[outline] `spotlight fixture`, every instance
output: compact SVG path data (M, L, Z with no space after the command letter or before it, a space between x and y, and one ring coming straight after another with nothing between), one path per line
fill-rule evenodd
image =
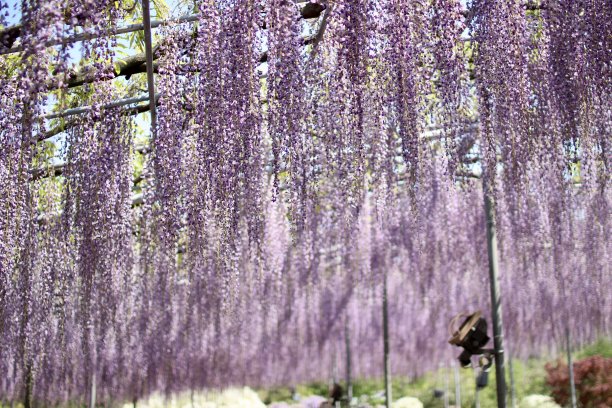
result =
M476 355L490 354L490 350L482 349L490 339L487 333L487 323L479 310L469 316L463 313L458 315L451 320L449 327L452 336L449 340L449 343L464 349L458 358L462 367L467 368L471 366L471 356ZM451 329L461 317L465 317L464 321L457 330Z

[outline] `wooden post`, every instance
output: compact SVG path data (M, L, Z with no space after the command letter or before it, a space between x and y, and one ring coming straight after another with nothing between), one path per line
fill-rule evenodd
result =
M498 408L506 408L506 397L507 393L505 375L503 336L502 311L500 288L498 274L498 252L497 245L495 212L493 196L492 190L483 181L486 219L488 256L492 314L493 334L495 357L496 387L497 395L497 404Z
M574 373L573 366L572 354L570 342L570 333L569 328L566 328L566 346L568 365L569 377L570 387L571 403L572 408L577 408L577 401L575 383Z
M383 334L384 368L385 397L385 408L390 408L391 406L392 395L391 390L389 350L389 340L388 317L388 305L387 282L387 274L385 270L383 278L383 297L382 301L383 323Z

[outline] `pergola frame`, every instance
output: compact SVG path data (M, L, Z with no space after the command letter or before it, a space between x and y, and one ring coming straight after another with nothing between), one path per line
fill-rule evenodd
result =
M108 31L107 36L117 35L144 30L145 46L145 53L130 57L129 62L116 73L116 77L122 75L128 76L135 73L147 73L147 96L117 100L104 105L104 109L128 106L144 102L148 103L125 109L130 113L141 113L149 111L151 116L151 131L154 140L156 135L157 105L160 96L155 91L155 48L152 42L152 29L171 24L179 24L196 22L200 19L200 15L190 15L168 20L151 20L149 0L142 0L143 22ZM493 330L497 383L498 407L505 408L507 391L505 382L503 337L499 288L497 243L493 195L487 185L483 182L485 212L487 220L487 235L490 287L492 306ZM319 18L323 13L323 19L315 36L304 40L304 44L313 44L313 55L324 33L331 6L317 3L308 3L300 9L301 18L308 19ZM383 298L383 330L386 406L390 406L390 389L388 319L386 285L385 278ZM48 47L71 44L76 42L90 40L100 37L91 33L79 33L63 39L51 41L44 44ZM56 119L88 112L92 106L83 106L45 115L44 119ZM69 122L32 138L31 142L39 142L61 133L75 123ZM0 31L0 47L4 38L18 38L21 27L16 26ZM20 45L12 47L12 42L9 47L0 48L0 56L24 51ZM423 138L431 138L444 137L446 128L433 128L430 132L440 132L437 137L431 134L422 135ZM45 177L45 169L35 169L30 172L33 180ZM90 81L86 78L77 76L68 86L79 86ZM52 167L52 176L62 175L64 165L57 165ZM541 8L540 4L530 1L525 4L527 11ZM95 379L92 385L91 406L95 405ZM469 10L462 13L466 19L471 19L472 15ZM463 176L479 178L479 175L468 174ZM267 56L260 58L260 62L266 62ZM347 378L350 378L350 368L347 368ZM469 129L475 130L476 124Z

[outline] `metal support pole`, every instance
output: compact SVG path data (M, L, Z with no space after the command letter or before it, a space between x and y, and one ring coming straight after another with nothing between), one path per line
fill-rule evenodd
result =
M512 357L508 351L508 364L510 381L511 395L511 404L512 408L517 408L516 392L514 374L513 365L513 361Z
M572 354L571 347L570 337L570 333L569 328L566 328L566 346L568 365L569 377L570 387L571 403L572 408L577 408L577 401L574 375Z
M331 369L332 373L331 378L331 386L333 389L334 385L338 382L338 380L337 359L336 358L337 354L335 348L334 349L332 355L332 365Z
M91 408L95 408L96 402L96 375L94 372L92 375L91 389L90 402L89 407Z
M475 370L472 372L474 373L475 389L475 408L480 408L480 396L479 394L480 390L477 385L478 372Z
M384 372L385 394L385 408L390 408L392 399L390 378L389 341L388 316L387 275L385 270L383 280L383 297L382 301L383 323L383 336L384 358Z
M151 121L151 130L155 139L156 129L156 122L157 120L155 95L154 76L153 62L154 58L153 54L152 37L150 11L150 7L149 0L142 0L143 23L147 72L147 81L149 94L149 98Z
M32 408L32 370L30 362L26 363L25 385L24 400L24 408Z
M33 224L30 220L34 219L34 215L31 212L33 201L33 195L28 184L25 187L25 201L29 210L26 218L23 232L26 241L20 250L19 289L22 301L21 305L22 311L20 322L19 334L21 338L20 343L20 353L24 369L24 408L31 408L33 404L32 398L33 384L33 360L31 346L29 343L31 331L29 330L31 313L30 305L32 294L32 284L31 275L28 267L32 261L31 259L32 255L28 249L33 238L32 230ZM29 140L32 136L32 115L31 100L26 100L21 124L24 140ZM19 165L31 162L33 149L25 142Z
M110 30L104 33L81 33L56 40L50 40L44 43L45 47L50 47L58 45L67 45L77 42L90 40L104 37L124 34L143 30L143 24L138 23L125 26ZM164 20L153 20L150 27L154 28L171 24L180 24L198 21L200 16L196 14L197 15L190 15L172 19ZM20 52L25 49L21 46L16 46L6 49L0 49L0 55L12 54Z
M61 112L53 113L45 115L43 119L53 119L75 115L85 113L91 110L93 106L83 106L76 108L68 109ZM102 106L103 108L108 109L116 107L119 107L146 101L149 101L149 96L144 96L142 97L130 98L118 100L109 103Z
M444 370L444 387L445 385L444 392L444 408L448 408L450 407L450 403L449 376L448 367L445 363Z
M489 264L490 285L494 344L497 398L497 404L498 408L506 408L506 398L507 392L505 376L503 337L502 311L500 290L498 274L498 255L496 231L495 211L492 191L486 186L486 182L483 182L486 219L488 256Z
M455 362L453 365L454 371L455 393L455 406L460 408L461 406L461 393L460 374L458 365Z
M348 317L345 322L345 332L346 366L346 384L347 396L348 404L350 405L352 398L352 383L351 368L352 370L351 363L351 352L349 330L348 321Z

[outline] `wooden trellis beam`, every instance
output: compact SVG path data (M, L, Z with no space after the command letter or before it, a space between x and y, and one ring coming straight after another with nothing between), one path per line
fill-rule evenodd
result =
M146 62L146 52L142 52L114 62L112 67L104 71L112 72L112 77L108 77L103 80L113 79L124 76L128 79L131 75L148 72ZM97 70L89 70L85 69L84 71L69 74L65 87L70 88L77 87L89 83L93 83L100 79L97 77ZM159 73L159 64L155 60L159 59L158 46L153 47L154 62L153 65L153 73ZM304 46L315 43L317 35L303 37L302 42ZM262 64L268 61L268 54L265 50L259 57L258 62ZM60 89L60 84L49 84L50 89Z
M146 57L146 53L142 52L114 62L112 69L106 70L112 74L112 78L107 76L104 80L113 79L123 76L125 76L127 80L132 75L142 73L147 73ZM97 70L83 70L80 72L73 72L68 74L68 80L65 85L68 88L72 88L81 86L85 84L92 83L98 81ZM58 89L64 86L56 83L49 84L49 90ZM158 74L158 64L154 61L153 68L153 72ZM157 59L157 50L154 46L153 53Z

